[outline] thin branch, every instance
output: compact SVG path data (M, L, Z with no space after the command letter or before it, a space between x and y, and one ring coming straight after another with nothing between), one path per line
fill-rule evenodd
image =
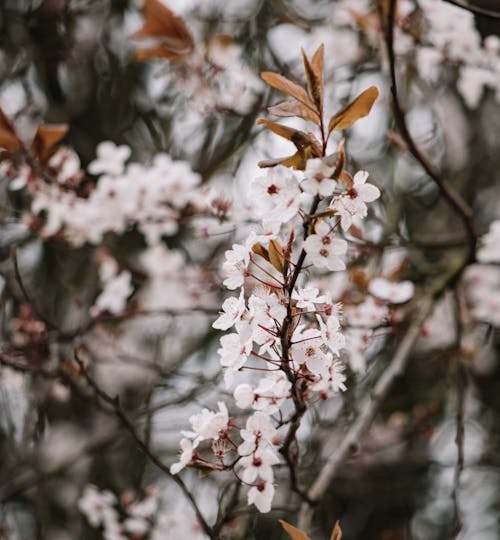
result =
M425 171L433 180L439 188L449 205L456 211L463 223L467 233L469 249L468 259L470 263L474 260L477 241L477 233L472 209L461 196L453 187L448 180L443 177L425 155L420 150L411 134L406 122L405 112L400 102L397 85L396 74L396 62L394 48L394 26L395 18L396 0L389 0L389 8L387 24L385 32L387 51L389 62L394 115L402 137L407 146L409 151L420 164Z
M500 20L500 11L496 11L485 8L464 2L463 0L444 0L444 1L463 9L468 11L478 16Z
M154 454L146 443L138 433L133 423L129 418L121 406L118 396L114 398L105 392L89 374L84 364L75 350L75 359L79 366L86 381L100 399L111 406L117 418L129 433L137 445L149 459L156 466L165 474L178 485L190 503L202 528L209 538L213 540L217 540L218 536L207 522L202 514L194 497L180 477L171 473L169 469L156 454Z
M431 287L420 303L416 316L399 345L390 363L377 381L371 394L362 404L360 413L345 435L335 451L327 460L308 492L309 499L313 502L318 502L327 490L342 464L358 446L363 437L368 431L376 416L381 405L397 379L405 370L415 343L420 334L421 328L430 314L437 300L443 292L463 269L468 261L461 261L450 266L449 271ZM302 504L297 527L307 531L310 527L313 513L313 505L306 502Z

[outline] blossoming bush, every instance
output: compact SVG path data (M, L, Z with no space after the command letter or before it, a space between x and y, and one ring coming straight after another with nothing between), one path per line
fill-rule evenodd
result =
M497 35L480 34L472 11L440 0L342 1L322 6L305 1L231 3L146 0L98 5L46 3L6 8L5 81L0 88L0 176L2 180L1 280L3 309L0 361L2 455L0 536L12 539L280 538L283 530L293 538L372 538L384 537L447 538L490 521L499 498L494 465L498 329L500 240L496 152L500 57ZM498 20L498 12L477 8L484 19Z

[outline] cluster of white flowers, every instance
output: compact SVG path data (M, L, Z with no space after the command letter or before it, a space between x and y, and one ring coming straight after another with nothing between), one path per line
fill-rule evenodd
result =
M263 84L252 69L243 61L241 47L226 36L216 36L208 45L205 52L196 51L184 61L176 64L170 64L168 71L161 65L151 72L151 91L154 97L163 97L171 89L176 96L182 96L187 106L187 112L194 122L198 118L212 115L216 113L228 111L243 115L249 113L263 89Z
M118 146L106 140L97 146L97 158L89 164L88 172L97 176L95 187L88 193L69 188L80 181L82 174L72 154L65 149L60 150L50 159L49 166L54 168L57 182L49 182L34 175L29 183L31 171L23 169L16 172L11 185L18 189L28 184L32 198L31 208L34 215L44 217L40 235L47 238L59 235L76 247L88 243L98 245L107 233L121 234L135 226L144 236L149 245L158 244L163 236L170 236L177 233L183 209L192 201L200 199L196 189L202 178L185 162L172 160L168 154L156 154L150 167L135 163L125 164L131 153L130 148L124 145Z
M248 503L253 504L262 512L270 511L274 490L274 476L272 466L280 462L277 451L281 442L280 429L286 427L287 421L276 421L275 414L281 419L294 393L299 392L307 407L346 389L344 367L339 355L347 344L341 328L341 307L333 302L330 293L307 283L302 264L313 265L317 270L344 271L347 245L338 226L343 222L342 229L347 230L353 222L367 216L366 203L374 201L381 194L376 187L366 183L368 174L362 171L356 174L350 185L331 179L334 169L319 159L310 159L303 174L281 166L269 169L266 175L256 178L252 184L252 196L262 221L260 231L251 231L247 239L226 252L222 270L225 277L224 285L231 290L240 288L239 294L224 300L221 314L213 324L214 328L225 331L232 330L221 337L218 352L227 387L232 387L241 371L256 377L236 384L233 393L237 408L253 410L244 429L239 429L239 445L234 433L237 429L224 404L220 401L218 412L204 410L190 418L191 431L183 432L181 459L170 470L175 474L187 465L210 467L216 470L232 470L238 479L248 486ZM201 457L199 444L210 439L214 462ZM306 207L316 208L319 200L323 211L323 219L308 217ZM304 224L309 227L308 238L301 240Z
M78 508L86 518L90 526L94 528L102 527L104 540L128 540L132 538L150 538L154 540L158 540L168 537L174 537L196 539L207 538L201 530L199 524L194 517L185 512L181 515L164 512L159 508L161 502L158 490L154 488L148 488L142 498L137 498L133 493L125 492L118 501L117 497L109 490L100 490L95 486L89 483L85 488L78 502Z
M133 291L131 280L131 273L127 270L120 271L116 260L110 256L104 255L99 268L99 276L102 286L102 290L91 309L91 314L96 315L106 312L116 315L123 313L126 307L127 300Z
M425 16L426 24L426 30L417 53L417 61L419 69L422 75L427 78L438 72L439 66L448 63L459 66L459 76L457 84L458 89L468 107L473 108L477 107L482 96L484 87L493 89L500 101L500 40L497 36L491 35L482 41L481 36L475 26L474 14L441 0L419 0L419 4Z

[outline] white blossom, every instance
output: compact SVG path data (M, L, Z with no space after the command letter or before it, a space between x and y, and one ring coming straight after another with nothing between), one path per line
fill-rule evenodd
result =
M315 227L315 233L309 236L304 242L303 246L313 264L319 268L325 268L332 271L345 270L345 264L341 256L345 254L347 250L347 243L345 240L332 237L329 225L324 221L318 221Z
M380 193L379 189L371 184L366 183L368 176L368 172L364 171L358 171L353 178L353 185L348 191L333 199L331 206L341 217L341 225L344 230L348 230L352 223L354 217L364 218L367 214L367 208L366 203L372 202L380 197Z
M268 482L263 482L258 485L251 487L249 491L247 496L248 504L254 504L261 513L266 513L271 510L272 500L274 496L275 489L272 483Z
M371 294L389 303L396 304L405 303L413 297L414 293L414 285L411 281L393 282L381 277L370 280L368 289Z
M130 147L123 145L118 146L110 141L103 141L97 147L97 159L93 160L88 166L88 171L92 174L96 175L105 173L116 176L120 175L124 169L124 164L129 157L130 157L131 151Z

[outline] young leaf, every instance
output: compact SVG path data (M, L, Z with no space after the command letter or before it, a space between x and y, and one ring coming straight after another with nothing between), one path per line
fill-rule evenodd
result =
M328 127L330 133L333 130L341 130L350 127L355 121L368 115L373 105L379 94L378 90L375 86L371 86L363 92L343 109L331 118Z
M310 540L309 536L304 532L288 523L283 520L279 520L279 522L288 534L292 540Z
M335 524L330 540L341 540L342 536L342 533L339 522L338 520Z
M144 22L144 26L130 37L137 39L146 39L155 38L156 43L151 47L138 50L135 54L137 59L142 60L158 57L176 60L182 59L192 53L194 49L194 41L184 21L158 0L146 0L143 8Z
M259 243L257 243L252 246L252 250L255 254L259 255L267 261L269 261L269 254L267 249Z
M258 118L256 121L257 124L265 124L268 129L269 129L278 135L287 139L288 140L293 141L294 137L297 137L297 134L302 134L305 138L307 135L299 130L273 122L269 120L262 118Z
M299 117L317 124L319 120L318 114L302 104L302 103L296 100L288 100L267 108L269 113L278 117Z
M275 269L282 274L284 273L285 263L282 246L275 240L270 240L268 252L269 254L269 260Z
M311 61L311 66L316 77L320 82L322 90L323 88L323 76L324 54L324 44L321 44L319 48L315 52Z
M16 134L12 124L8 118L6 117L1 108L0 109L0 149L4 149L10 152L14 152L23 148L23 144L19 139Z
M37 128L36 133L31 145L31 151L37 155L43 162L49 157L54 145L61 141L68 131L68 125L64 124L56 125L52 125L40 124Z
M304 105L314 110L315 109L314 104L310 99L306 92L302 87L279 74L271 72L262 72L261 77L267 84L296 99Z
M323 91L322 84L322 78L319 80L309 61L303 49L302 48L302 52L304 67L308 89L309 94L314 102L319 115L321 114L322 106L322 95Z

